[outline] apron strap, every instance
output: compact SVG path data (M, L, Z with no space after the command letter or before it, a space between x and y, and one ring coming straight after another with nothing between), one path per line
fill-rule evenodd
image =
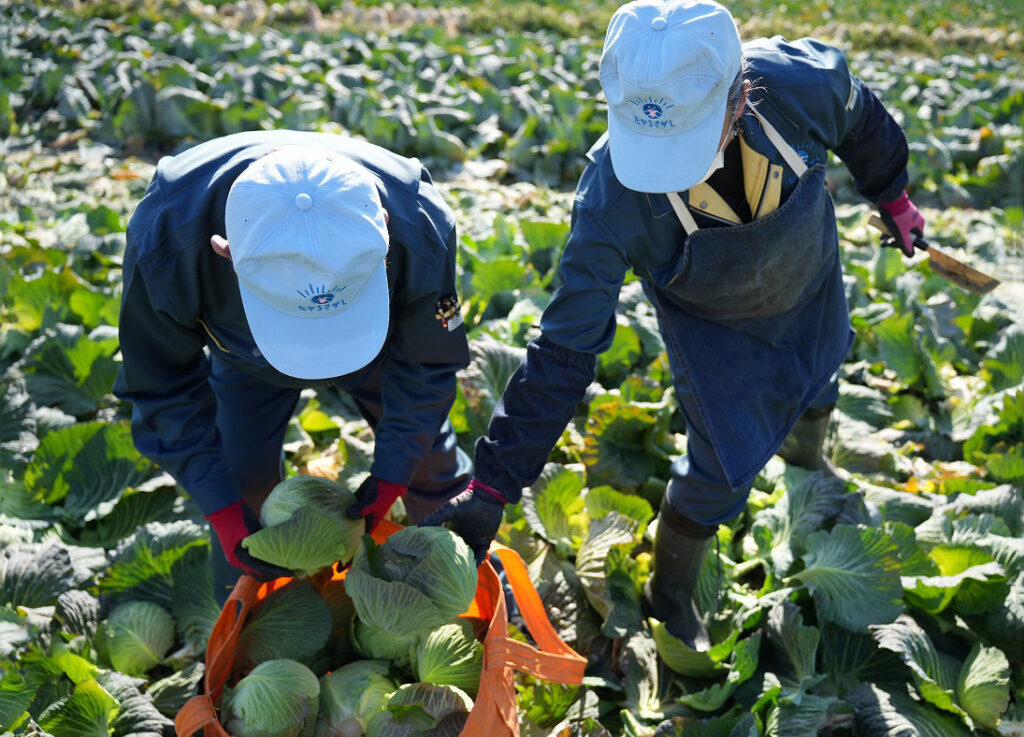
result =
M666 194L675 212L687 235L691 235L699 229L691 213L676 192L670 192Z
M808 168L802 159L777 131L754 107L750 106L751 110L763 127L768 138L786 162L798 177L802 177ZM695 220L687 207L676 192L668 192L667 197L677 217L688 236L697 231L698 227Z
M750 106L751 110L764 128L766 135L794 172L799 178L807 171L807 167L803 160L770 123L757 111L756 107Z

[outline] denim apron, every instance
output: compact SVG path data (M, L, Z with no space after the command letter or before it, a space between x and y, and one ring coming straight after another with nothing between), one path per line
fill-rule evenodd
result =
M667 269L650 274L653 296L673 366L692 393L708 438L733 489L748 485L778 448L801 414L828 383L845 356L852 338L839 258L837 230L831 201L825 186L824 166L808 167L776 130L754 109L767 136L800 180L784 204L767 216L744 225L700 230L677 193L667 195L687 235L676 261Z

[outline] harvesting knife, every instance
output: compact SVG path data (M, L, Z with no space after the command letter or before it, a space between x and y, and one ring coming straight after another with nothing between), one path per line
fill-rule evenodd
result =
M999 285L1000 281L969 266L947 254L931 244L922 235L915 235L914 246L928 254L930 268L937 274L966 290L981 295L987 294ZM884 234L889 235L886 225L878 215L871 215L869 223Z

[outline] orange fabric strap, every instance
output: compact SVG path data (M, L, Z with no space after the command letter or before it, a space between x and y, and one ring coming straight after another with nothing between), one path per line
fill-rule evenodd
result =
M513 667L545 680L574 685L582 682L587 661L568 646L558 635L551 624L539 595L531 582L524 561L514 550L495 543L490 549L497 554L505 570L506 577L529 632L540 648L506 638L502 641L491 641L485 644L493 650L491 663L504 662Z
M219 722L218 716L211 700L208 695L203 694L191 698L181 709L175 717L175 730L177 737L192 737L196 732L203 730L207 737L211 737L211 733L216 737L229 737Z
M207 646L205 680L206 692L215 698L228 678L234 665L235 649L239 635L247 620L249 612L255 602L261 583L243 574L238 580L219 616L212 630Z

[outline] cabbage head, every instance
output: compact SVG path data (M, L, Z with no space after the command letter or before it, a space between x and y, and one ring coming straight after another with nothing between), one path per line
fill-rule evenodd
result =
M157 604L141 601L124 603L113 610L107 622L105 645L112 665L117 670L130 675L143 676L164 658L175 640L175 626L172 616Z
M232 688L225 686L223 690L221 716L229 733L234 737L313 737L318 713L320 686L316 676L305 666L295 661L280 659L263 662L255 668Z
M412 651L417 642L416 637L397 637L380 628L369 625L357 618L354 620L352 632L352 643L356 651L364 657L380 660L386 660L401 668L409 667Z
M467 694L455 687L419 683L401 686L389 700L386 709L372 716L366 727L366 737L459 737L474 703Z
M309 581L295 581L271 593L253 613L245 624L238 641L236 659L245 668L270 660L289 659L306 662L326 645L331 632L332 614L329 604Z
M386 708L389 697L399 686L388 677L390 664L384 661L366 660L348 664L321 678L320 711L316 727L315 737L362 737L366 721L374 714Z
M305 475L298 475L285 480L274 487L261 508L260 518L263 529L245 538L243 544L250 554L262 560L290 569L299 577L307 577L339 561L348 562L357 549L365 526L363 521L347 519L345 512L355 499L354 495L341 484L327 479Z
M421 637L413 652L413 669L418 681L438 685L452 685L472 694L477 693L483 662L483 646L475 637L472 625L465 620L443 626Z
M472 553L459 536L444 527L407 527L395 533L378 547L368 536L357 553L346 579L346 590L353 600L359 618L366 623L382 629L395 636L409 637L424 633L449 622L467 609L473 600L477 584L477 572Z

